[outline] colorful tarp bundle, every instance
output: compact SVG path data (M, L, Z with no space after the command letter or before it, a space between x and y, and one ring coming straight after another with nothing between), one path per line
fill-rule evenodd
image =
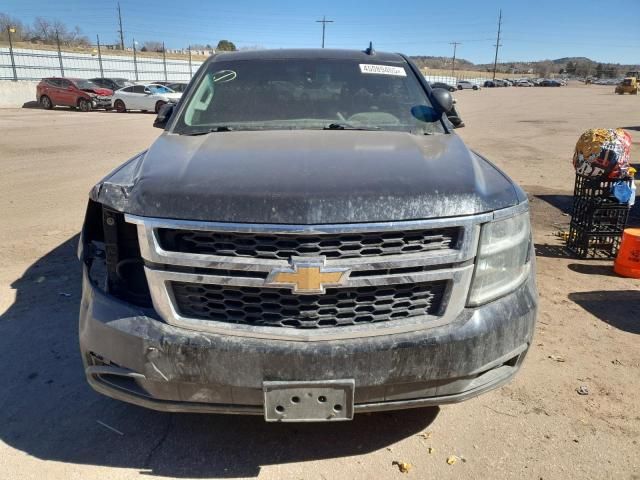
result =
M579 175L591 177L602 177L612 179L627 178L630 165L630 149L632 141L630 136L624 129L591 129L584 132L580 137L577 143L573 159L573 164L576 171Z

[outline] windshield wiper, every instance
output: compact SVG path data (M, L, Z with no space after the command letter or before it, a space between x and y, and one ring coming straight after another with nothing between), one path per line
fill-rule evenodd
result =
M184 135L194 136L201 135L205 135L210 133L221 132L229 132L233 131L233 129L227 126L218 126L203 130L192 132L185 132Z
M365 130L363 131L372 130L379 130L379 127L359 127L346 123L332 123L322 128L325 130Z

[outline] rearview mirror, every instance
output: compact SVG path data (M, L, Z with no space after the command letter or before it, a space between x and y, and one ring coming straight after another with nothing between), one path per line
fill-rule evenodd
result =
M153 124L154 127L164 129L169 121L173 113L176 104L168 103L161 107Z
M434 107L442 113L449 113L453 108L454 103L453 98L450 92L444 89L440 88L435 88L432 92L432 96Z

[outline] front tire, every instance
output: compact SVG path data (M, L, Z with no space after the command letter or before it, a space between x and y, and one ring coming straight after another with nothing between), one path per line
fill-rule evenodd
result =
M53 108L53 104L48 96L44 95L40 98L40 104L44 109L49 110Z
M473 90L478 90L479 88L476 84L474 87L473 85Z
M160 110L167 102L161 101L156 102L155 106L155 110L154 110L156 114L158 114Z
M114 102L114 106L115 110L119 113L125 113L126 111L126 107L123 101L119 99Z
M78 108L83 112L90 112L92 108L91 102L88 100L84 99L80 99L78 102Z

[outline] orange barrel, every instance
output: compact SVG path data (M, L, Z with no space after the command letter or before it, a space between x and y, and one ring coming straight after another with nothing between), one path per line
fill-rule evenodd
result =
M633 278L640 278L640 228L629 228L624 230L621 245L614 264L614 271L620 275Z

